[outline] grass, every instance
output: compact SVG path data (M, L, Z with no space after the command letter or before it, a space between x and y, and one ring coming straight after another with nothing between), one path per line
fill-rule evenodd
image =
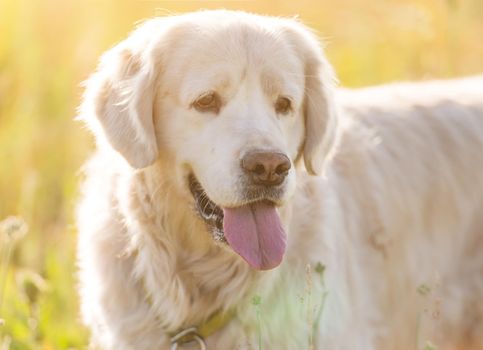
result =
M252 298L252 303L256 309L257 327L257 332L258 346L258 350L262 350L262 333L261 326L260 313L261 297L257 295Z
M300 18L313 27L328 41L327 53L344 85L357 86L397 80L439 78L477 73L483 70L483 45L479 34L483 32L483 2L475 0L400 0L278 1L274 0L213 2L185 1L164 1L0 0L0 221L12 215L22 217L29 227L28 234L10 248L8 272L4 261L1 267L5 273L0 277L5 279L0 316L6 323L0 327L0 349L84 349L87 343L87 333L78 320L75 271L75 245L76 233L73 221L73 214L78 193L78 170L94 146L91 138L73 119L81 94L79 84L93 69L100 54L126 35L137 21L154 15L216 7L234 8L276 15L300 14ZM2 241L2 251L8 246Z

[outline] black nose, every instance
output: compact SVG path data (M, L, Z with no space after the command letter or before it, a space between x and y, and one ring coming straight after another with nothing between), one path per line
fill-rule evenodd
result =
M282 153L272 152L254 151L246 154L241 161L241 166L247 175L249 175L254 184L269 186L275 186L281 184L291 168L291 164L289 158L284 154Z

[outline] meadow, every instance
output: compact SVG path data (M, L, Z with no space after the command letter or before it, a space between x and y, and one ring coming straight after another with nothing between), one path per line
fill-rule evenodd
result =
M76 200L81 179L80 168L94 147L92 138L74 118L82 92L80 84L95 68L99 55L124 37L142 19L205 8L229 8L281 16L299 15L301 20L315 29L326 43L326 51L337 72L341 85L355 87L401 80L423 80L483 73L483 0L282 0L182 1L32 0L0 0L0 223L0 320L0 350L49 349L85 349L88 343L88 333L80 324L76 291L75 258L76 231L74 217Z

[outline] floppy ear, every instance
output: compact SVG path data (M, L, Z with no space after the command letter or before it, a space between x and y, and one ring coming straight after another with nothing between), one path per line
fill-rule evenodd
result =
M338 115L334 92L336 80L335 75L331 66L325 57L322 48L315 36L302 24L294 22L292 28L296 34L295 45L302 55L302 59L305 65L305 95L304 99L305 139L303 151L304 163L308 172L313 175L320 175L323 169L324 163L330 156L331 152L334 148L337 137Z
M154 71L149 63L148 57L135 53L127 46L126 42L122 42L103 55L97 72L87 81L84 99L81 109L81 116L93 130L99 142L107 140L111 147L122 155L133 168L143 168L152 164L158 156L158 151L153 122Z
M335 101L334 86L335 78L330 65L323 56L321 52L314 52L314 56L309 58L306 62L306 68L305 73L306 77L305 88L306 93L305 98L304 110L305 114L305 127L304 160L305 166L308 172L313 175L320 175L324 165L335 145L337 137L338 117L337 107ZM317 46L314 50L320 50Z

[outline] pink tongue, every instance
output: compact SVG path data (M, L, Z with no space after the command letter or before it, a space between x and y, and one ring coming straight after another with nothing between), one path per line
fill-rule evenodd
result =
M284 231L275 207L265 202L259 202L235 208L227 208L223 209L224 213L223 227L225 236L232 249L242 257L254 268L261 270L266 270L274 268L280 264L284 254L286 245L286 235Z

